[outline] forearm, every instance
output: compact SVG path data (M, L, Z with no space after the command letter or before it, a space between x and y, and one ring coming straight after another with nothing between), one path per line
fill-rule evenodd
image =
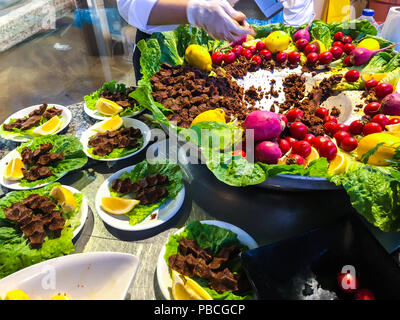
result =
M179 1L173 0L158 0L154 6L150 14L147 25L165 25L186 24L188 23L186 9L187 11L187 5L190 0L183 0Z

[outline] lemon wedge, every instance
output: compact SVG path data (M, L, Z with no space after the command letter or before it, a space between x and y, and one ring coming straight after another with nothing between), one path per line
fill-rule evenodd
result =
M5 179L10 180L16 181L22 179L23 177L22 169L25 167L23 162L22 162L21 158L17 157L9 161L5 168L4 177Z
M51 298L51 300L71 300L71 298L66 294L60 294L60 293L56 295Z
M57 200L58 203L61 207L64 213L72 212L75 211L77 206L75 198L72 192L64 187L60 186L55 186L50 192L50 196Z
M49 135L53 134L60 128L62 124L62 119L57 116L55 116L40 126L34 129L33 132L40 135Z
M311 147L311 152L309 156L305 159L307 164L308 164L313 161L318 159L319 158L319 154L317 150L313 147Z
M196 282L189 278L184 276L173 270L172 273L172 282L173 280L172 289L172 295L174 300L213 300L211 296Z
M386 128L389 132L394 133L399 133L400 131L400 123L396 123L398 124L386 125Z
M105 211L109 213L118 215L125 214L131 211L136 205L140 203L140 201L138 200L132 199L128 199L117 197L103 197L101 200L101 206Z
M387 73L367 73L362 75L363 80L366 81L373 79L379 82L381 80L386 77Z
M9 291L6 295L4 299L5 300L31 300L29 296L23 291L19 289L17 289L15 290Z
M117 114L123 111L123 108L116 103L110 100L102 98L99 98L97 102L96 103L96 110L100 113L107 116L112 116Z
M103 133L107 131L113 131L117 130L122 127L123 123L123 119L117 115L115 115L110 119L106 121L100 126L94 129L94 130L98 132Z
M209 110L201 113L194 118L191 124L191 126L192 126L200 122L210 121L226 123L224 110L220 108L216 108L218 109Z
M346 156L342 153L339 152L336 156L330 163L328 169L328 173L331 174L340 174L344 172L345 172L347 164L347 160Z
M252 40L250 40L243 43L242 45L244 48L248 48L252 46L256 46L259 41L260 41L262 40L254 39Z

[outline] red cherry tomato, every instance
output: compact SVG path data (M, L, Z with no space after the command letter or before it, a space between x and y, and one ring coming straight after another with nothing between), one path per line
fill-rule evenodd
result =
M353 137L349 136L350 137L347 137L342 140L340 145L343 150L347 152L350 152L356 149L358 145L358 144L357 140Z
M337 277L339 287L344 291L349 293L350 292L355 292L358 288L358 280L356 277L349 273L339 273L338 278Z
M352 39L350 36L344 36L342 40L343 43L347 44L351 44L353 40Z
M258 66L260 66L262 61L261 57L257 55L256 55L252 57L251 61L255 62Z
M343 50L342 47L337 46L333 46L329 51L330 51L335 59L339 59L343 54Z
M306 46L308 45L309 41L305 39L301 39L297 40L295 44L296 44L297 49L300 49L298 50L303 51Z
M383 82L384 83L379 83L375 88L375 90L377 97L382 98L383 98L388 95L392 93L393 92L393 88L391 84Z
M337 125L337 123L330 121L329 122L325 122L323 128L324 126L324 132L327 134L332 134L334 131L334 129Z
M350 56L346 56L348 57L345 57L343 61L344 65L348 66L352 66L353 65L351 61Z
M383 130L380 124L374 122L370 122L366 124L365 124L363 128L363 135L365 135L365 136L370 134L382 132Z
M286 163L288 164L292 164L304 165L305 163L305 159L300 155L291 153L288 157L288 159L291 159Z
M303 115L303 111L297 108L291 108L286 114L286 116L289 122L293 122L297 120L297 119L301 119Z
M315 136L312 134L306 134L305 138L304 136L304 141L308 142L309 144L313 145L314 143L313 144Z
M355 294L354 298L356 299L354 300L375 300L375 298L371 291L367 289L359 289Z
M295 143L293 147L293 153L298 154L304 158L308 157L310 155L311 151L311 145L309 142L305 141L299 141Z
M282 63L286 62L288 56L286 52L278 52L276 55L276 60L278 63Z
M331 140L327 137L323 136L318 136L313 139L313 145L318 151L322 144L324 144L326 142L330 141Z
M333 59L333 54L329 51L325 51L327 52L324 52L320 54L319 55L319 61L323 64L327 64L331 63Z
M246 48L253 54L257 51L256 48L256 46L250 46Z
M263 57L267 60L270 60L272 57L272 55L270 51L266 49L264 49L260 51L259 54L259 55Z
M379 124L380 126L381 124L382 129L385 129L386 125L390 124L389 123L389 120L385 115L381 114L376 114L371 120L371 121Z
M369 116L372 116L378 113L380 109L380 104L377 102L370 102L372 103L368 103L364 108L364 113Z
M337 123L337 118L331 115L329 115L324 118L324 123L329 122L333 122Z
M320 107L316 109L315 115L322 119L323 119L327 116L329 115L329 110L323 107Z
M239 45L237 45L231 49L232 53L233 51L237 57L241 55L243 51L243 47Z
M256 49L257 51L261 51L261 50L265 49L265 43L262 41L258 41L256 44Z
M300 122L293 122L290 126L289 128L291 135L298 139L304 139L305 135L307 134L308 130L307 126Z
M400 119L398 118L393 118L389 120L389 125L396 124L400 123Z
M352 122L349 127L349 132L354 135L359 135L363 132L362 131L364 125L363 122L359 120L356 120Z
M304 53L307 57L307 55L314 52L317 53L318 49L316 45L314 44L307 44L304 49Z
M318 150L321 157L325 157L329 161L333 160L336 157L337 153L337 148L335 144L331 141L327 141L323 143L322 143L319 148Z
M292 137L286 137L285 140L289 142L290 146L293 147L293 146L298 140Z
M349 126L344 124L337 124L335 127L335 131L336 129L335 134L338 131L344 131L349 132Z
M232 155L242 156L242 157L246 158L246 152L242 150L237 150L233 152Z
M376 86L378 83L375 79L371 79L367 81L364 84L365 89L368 90L369 90Z
M223 58L225 63L228 64L233 63L236 59L236 55L232 52L231 51L226 53L225 53Z
M341 130L337 131L334 135L334 137L337 143L337 145L341 145L342 142L345 138L350 137L351 137L349 133L346 131Z
M290 63L295 64L299 62L301 57L300 53L296 51L293 51L288 54L288 59Z
M290 142L284 139L279 139L279 148L280 148L283 155L290 151L291 146Z
M316 63L318 60L319 55L315 52L312 52L307 55L307 63L308 63L312 65L316 64Z
M212 58L212 62L216 65L220 65L222 63L224 56L222 52L214 52L211 57Z
M356 70L348 70L350 71L346 72L345 76L344 76L347 82L355 82L359 79L360 75L360 72Z
M246 49L245 48L242 52L242 56L246 57L249 61L253 55L250 50Z
M343 49L344 45L342 41L335 41L334 43L333 41L332 47L339 47Z
M285 126L287 126L288 122L288 120L286 116L280 113L278 115L283 122L285 123Z
M344 36L343 32L336 32L334 35L334 40L337 41L342 41L342 40Z
M355 46L354 45L350 43L346 43L343 47L343 51L348 55L352 54L351 53L355 48Z

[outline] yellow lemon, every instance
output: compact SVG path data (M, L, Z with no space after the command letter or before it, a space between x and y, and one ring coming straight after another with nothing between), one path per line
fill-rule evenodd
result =
M11 161L10 160L6 166L4 174L5 179L10 180L16 181L22 179L23 175L22 170L25 167L23 162L22 162L21 158L17 157L18 158L13 158Z
M119 215L121 214L125 214L131 211L140 201L138 200L132 199L128 199L116 197L103 197L101 201L101 206L106 212Z
M29 296L24 291L17 289L15 290L9 291L6 295L4 299L5 300L31 300Z
M317 150L313 147L311 147L311 152L309 156L305 159L307 163L307 164L313 161L318 159L319 158L319 154Z
M377 40L370 38L369 38L362 40L357 46L357 48L365 48L372 51L379 50L380 48L379 42Z
M218 109L209 110L201 113L197 116L194 119L191 124L191 126L192 126L200 122L210 121L226 123L224 110L220 108L216 108Z
M257 46L255 45L261 40L255 39L251 40L250 40L243 43L242 46L246 48L253 46Z
M391 133L399 133L400 131L400 123L398 123L399 124L386 125L386 129Z
M316 45L317 49L317 53L320 54L318 53L326 52L327 50L326 46L320 41L318 40L314 40L309 43L312 44Z
M213 300L211 296L195 281L189 278L184 276L173 270L172 273L172 295L174 300Z
M284 156L280 158L279 158L277 163L278 165L282 165L286 164L287 157L286 155Z
M373 79L377 81L377 82L381 81L385 76L386 78L387 73L378 73L372 74L374 73L369 73L367 74L363 74L362 76L364 81L367 81Z
M340 151L332 161L330 161L328 171L329 174L340 174L344 172L345 172L347 164L347 159L345 155L342 153Z
M62 124L62 119L57 116L55 116L40 126L34 129L33 132L40 135L49 135L53 134L60 128Z
M193 44L188 46L185 52L185 58L189 65L193 66L205 71L210 71L212 67L212 62L211 57L207 49L206 48L196 44Z
M254 36L253 36L249 34L246 36L246 43L248 41L255 40Z
M117 130L122 127L123 123L123 119L117 115L115 115L110 119L104 122L103 124L96 128L94 130L98 132L103 133L107 131L113 131Z
M68 295L64 293L65 294L60 294L60 293L56 295L51 298L51 300L71 300L69 296Z
M368 135L362 138L359 142L358 146L356 150L357 152L358 160L361 160L363 155L376 146L381 143L384 144L378 148L375 153L370 156L368 160L368 164L375 165L383 166L392 164L388 160L393 159L394 152L396 147L400 146L400 138L394 135L387 133L380 132Z
M50 192L50 196L57 200L58 204L62 207L63 212L66 213L75 211L77 206L75 198L72 192L64 187L62 186L54 186Z
M123 111L123 108L116 103L110 100L102 98L99 98L96 103L96 110L100 113L107 116L112 116L117 114Z
M266 37L264 41L267 49L272 53L276 53L280 51L283 51L287 49L289 45L291 40L290 36L286 33L282 31L276 31L271 33Z

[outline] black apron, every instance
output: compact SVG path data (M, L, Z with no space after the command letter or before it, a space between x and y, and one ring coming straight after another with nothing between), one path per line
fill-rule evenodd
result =
M141 54L139 49L135 46L134 52L133 55L133 66L135 75L136 83L137 84L139 80L140 80L142 76L140 70L140 58ZM151 35L143 32L138 29L137 29L135 41L135 45L136 44L141 40L146 40L151 37Z

